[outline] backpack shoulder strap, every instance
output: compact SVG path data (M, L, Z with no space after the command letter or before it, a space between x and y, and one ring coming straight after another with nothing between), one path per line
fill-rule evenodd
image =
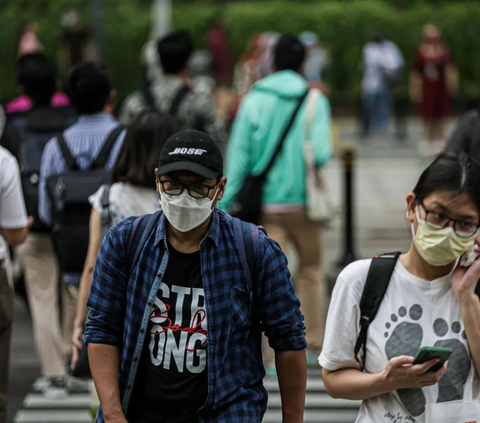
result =
M186 95L190 92L191 88L187 85L183 85L178 91L171 105L169 110L169 114L173 117L175 117L178 111L180 105Z
M111 184L106 184L104 185L103 186L103 190L101 202L102 208L102 213L101 217L102 223L102 227L107 227L109 226L111 221L110 202L110 196Z
M397 261L401 253L397 252L381 255L373 258L368 274L365 286L362 295L360 306L360 332L354 350L357 361L362 364L362 368L365 368L366 350L366 344L368 328L371 323L375 318L381 303L384 297L386 292ZM361 362L359 358L359 352L363 348L363 356Z
M155 227L161 215L161 211L151 214L137 217L133 222L127 245L127 254L129 274L132 273L139 259L145 243Z
M113 148L118 138L125 128L122 124L113 129L110 133L106 139L97 157L94 161L91 168L94 169L105 168L106 165L110 156L111 151Z
M57 135L57 143L60 149L62 155L66 163L67 167L70 171L79 171L79 167L66 142L63 133L61 133Z
M241 221L241 219L233 218L233 225L235 241L239 249L241 261L244 269L251 292L255 292L254 285L256 279L255 277L260 248L259 243L259 230L257 226L253 224Z

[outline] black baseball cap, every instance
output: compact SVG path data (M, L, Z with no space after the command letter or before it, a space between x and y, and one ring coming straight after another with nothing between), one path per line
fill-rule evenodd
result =
M208 135L202 132L194 130L185 130L174 135L167 139L161 153L158 168L156 172L157 177L176 171L189 171L199 175L207 179L216 179L223 174L223 157L221 152L215 141Z

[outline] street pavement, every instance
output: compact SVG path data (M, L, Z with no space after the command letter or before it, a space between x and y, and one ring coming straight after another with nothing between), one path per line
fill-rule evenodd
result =
M352 119L343 119L336 124L339 129L337 147L353 144L356 149L354 167L354 198L355 252L357 258L365 258L389 251L407 251L411 241L411 229L405 218L405 197L414 187L420 173L430 162L418 154L418 143L422 134L419 121L411 120L409 126L409 135L405 141L397 141L394 136L377 136L367 140L358 140L356 124ZM85 390L78 388L68 401L60 402L45 401L37 391L40 368L34 346L30 319L26 305L17 299L15 306L15 317L12 346L10 385L9 423L89 423L89 398ZM306 423L353 423L360 403L331 399L324 390L320 369L309 369L309 378L306 413ZM339 272L337 263L343 256L344 249L343 234L344 220L342 213L323 234L323 255L325 272L331 282ZM337 154L330 166L332 193L339 203L343 203L343 165L341 154ZM270 393L269 411L264 421L268 423L281 422L280 398L276 381L268 378L265 382ZM294 273L296 264L294 253L290 253L290 260Z

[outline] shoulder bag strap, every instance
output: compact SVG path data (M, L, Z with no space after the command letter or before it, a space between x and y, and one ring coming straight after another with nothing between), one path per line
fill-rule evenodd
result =
M301 96L288 124L284 130L274 153L269 163L261 175L266 177L272 168L282 149L283 145L299 111L303 103L309 92L308 88L305 93Z
M312 129L313 123L315 119L317 106L319 95L318 91L314 89L311 89L307 97L306 113L305 128L305 140L312 140Z
M187 94L188 93L190 92L191 88L187 85L183 85L178 91L171 105L169 110L169 114L173 117L175 117L178 111L180 105L183 100Z
M118 138L125 128L122 124L113 129L110 133L106 139L97 157L94 161L91 168L94 169L98 169L105 168L109 158L112 150Z
M63 133L60 133L57 137L57 143L60 149L62 155L66 163L67 167L70 171L79 171L79 167L66 142Z
M354 351L356 359L362 366L363 370L365 366L366 354L366 344L368 328L372 321L375 319L377 312L386 292L397 261L401 253L398 252L381 255L373 259L369 270L366 282L362 295L360 306L360 333L357 340ZM363 356L361 361L359 358L359 352L363 348Z

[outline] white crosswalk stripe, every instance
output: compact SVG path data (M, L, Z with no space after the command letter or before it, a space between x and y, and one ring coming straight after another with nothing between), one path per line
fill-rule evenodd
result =
M25 397L23 404L23 409L19 411L15 417L14 423L92 423L90 412L90 397L87 386L83 384L77 384L71 388L71 394L67 399L55 401L44 398L40 392L42 387L42 379L38 379L32 387L32 392ZM306 400L305 423L354 423L361 402L355 401L333 399L326 393L319 369L311 369L307 381L307 395ZM262 423L280 423L282 419L280 393L277 379L267 378L264 383L269 395L268 411Z

